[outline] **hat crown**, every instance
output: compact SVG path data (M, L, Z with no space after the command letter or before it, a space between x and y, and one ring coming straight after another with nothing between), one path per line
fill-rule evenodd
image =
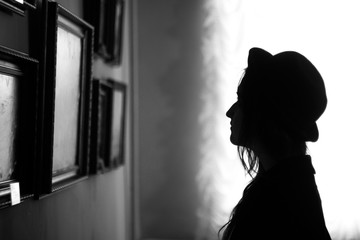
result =
M285 121L292 126L292 128L300 133L305 141L316 141L318 138L318 132L316 124L316 120L320 117L325 110L327 104L327 100L325 88L323 80L320 74L313 64L305 57L298 52L290 51L283 52L273 55L260 48L252 48L249 52L247 74L249 70L249 75L247 86L244 91L254 92L258 93L258 104L265 108L278 108L282 116L278 116L280 121Z

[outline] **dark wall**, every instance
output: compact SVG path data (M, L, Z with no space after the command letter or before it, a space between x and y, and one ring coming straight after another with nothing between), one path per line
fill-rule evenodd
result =
M15 206L5 208L0 210L0 240L19 240L23 239L50 240L125 240L128 233L126 229L127 205L126 199L128 198L125 182L127 165L129 161L129 147L127 134L126 143L125 165L110 172L90 177L63 190L52 194L39 200L29 199ZM27 13L25 17L0 11L0 45L25 53L32 52L29 48L29 17ZM128 83L127 70L123 68L127 66L128 55L121 65L113 66L105 63L99 59L94 59L93 72L94 77L112 78L121 82ZM83 16L83 5L87 1L77 0L59 0L58 2L79 17ZM124 55L129 54L125 50Z
M18 205L0 210L0 239L5 240L35 239L40 240L90 240L88 239L100 240L104 239L111 240L125 239L125 229L124 214L125 210L124 199L123 171L121 169L108 174L90 178L67 189L59 192L40 200L28 200Z
M81 18L83 18L83 1L86 5L86 0L85 1L79 0L58 0L55 2L57 2L67 9L71 11L74 14L80 17Z
M0 10L0 30L1 28L0 37L0 45L25 53L29 53L29 42L28 19L28 15L22 16L15 14L10 13L1 9Z

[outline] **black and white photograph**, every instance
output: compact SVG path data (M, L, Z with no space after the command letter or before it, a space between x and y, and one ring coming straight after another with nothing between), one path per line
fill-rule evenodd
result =
M0 240L273 240L360 240L360 137L360 13L360 1L352 0L337 1L321 0L302 1L266 0L0 0Z

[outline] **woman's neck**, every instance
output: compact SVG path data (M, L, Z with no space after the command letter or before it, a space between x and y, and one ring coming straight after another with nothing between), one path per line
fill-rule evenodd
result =
M284 153L276 155L272 155L263 153L261 153L258 155L259 159L259 165L260 163L264 171L268 171L284 159L285 159L297 156L306 155L306 152L300 151L292 151L290 152Z
M269 170L278 163L278 160L272 157L265 155L261 155L263 156L259 156L259 162L261 165L264 171L268 171Z

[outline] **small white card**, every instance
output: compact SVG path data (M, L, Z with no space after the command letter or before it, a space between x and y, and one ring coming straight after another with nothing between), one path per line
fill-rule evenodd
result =
M23 4L23 0L15 0L15 1L20 3Z
M18 182L14 183L12 183L10 184L11 198L11 205L15 205L20 203L20 187Z

